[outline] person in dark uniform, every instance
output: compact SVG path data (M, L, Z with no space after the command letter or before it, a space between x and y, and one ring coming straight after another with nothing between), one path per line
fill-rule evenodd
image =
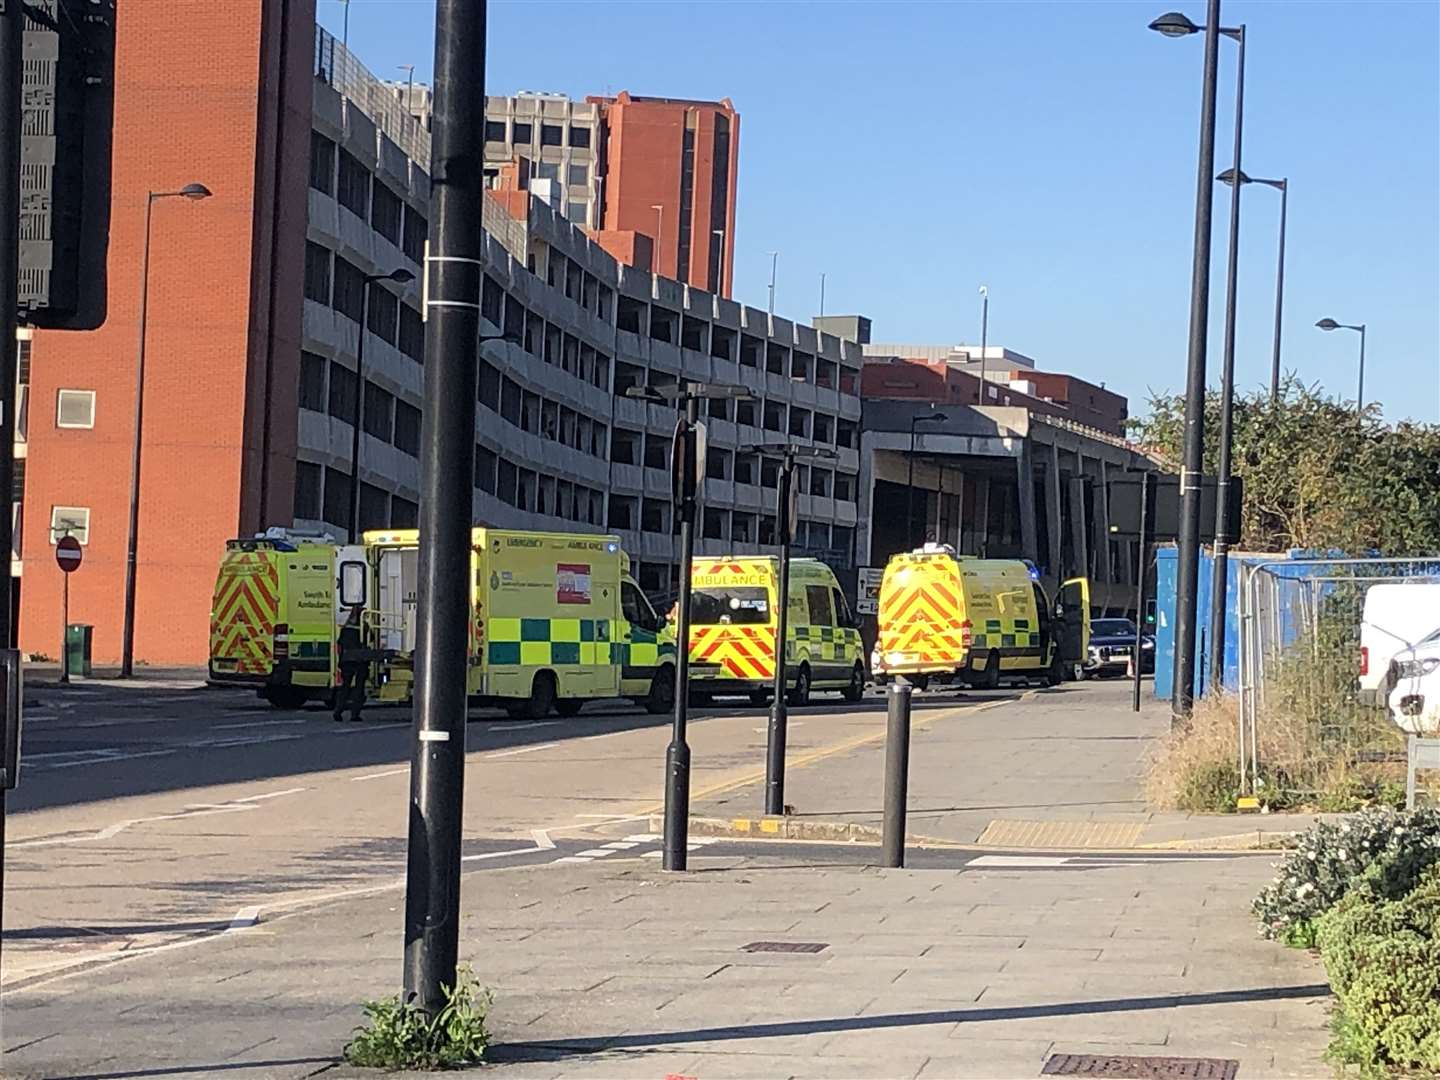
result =
M368 664L364 658L364 643L362 629L363 606L354 605L338 636L339 666L341 681L336 691L333 718L337 722L342 721L344 711L349 708L352 722L360 722L366 691L365 687Z

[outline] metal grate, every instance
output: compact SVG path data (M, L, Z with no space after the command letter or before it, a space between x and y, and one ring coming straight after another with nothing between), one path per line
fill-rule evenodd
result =
M741 947L743 951L750 953L789 953L812 954L820 952L828 947L828 943L814 942L786 942L760 941L747 944Z
M1080 1076L1113 1080L1235 1080L1239 1064L1237 1060L1202 1058L1107 1056L1101 1055L1057 1054L1048 1058L1041 1075L1054 1076Z

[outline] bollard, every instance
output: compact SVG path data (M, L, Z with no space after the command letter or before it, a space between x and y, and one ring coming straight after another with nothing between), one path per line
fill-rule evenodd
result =
M903 868L908 786L908 763L910 735L911 684L898 679L889 689L885 768L882 843L882 865L888 868Z

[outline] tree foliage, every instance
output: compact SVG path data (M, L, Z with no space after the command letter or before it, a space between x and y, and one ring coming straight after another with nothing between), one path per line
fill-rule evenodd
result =
M1232 470L1243 479L1245 500L1238 547L1255 551L1282 551L1296 548L1360 553L1371 550L1397 557L1440 553L1440 426L1407 422L1387 426L1374 405L1357 417L1355 408L1290 378L1282 385L1280 397L1273 404L1267 389L1234 398ZM1132 435L1146 447L1178 463L1182 456L1184 425L1183 395L1154 395L1150 415L1132 421ZM1206 474L1217 472L1220 422L1219 393L1207 393L1204 425Z

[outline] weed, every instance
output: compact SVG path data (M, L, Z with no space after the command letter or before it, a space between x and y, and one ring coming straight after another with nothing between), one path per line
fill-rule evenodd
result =
M482 987L468 966L459 970L455 987L443 987L446 1002L433 1018L412 1003L401 1001L399 995L363 1004L369 1023L357 1029L354 1037L344 1048L344 1058L352 1065L395 1070L453 1068L482 1063L490 1039L484 1022L493 1000L490 991Z

